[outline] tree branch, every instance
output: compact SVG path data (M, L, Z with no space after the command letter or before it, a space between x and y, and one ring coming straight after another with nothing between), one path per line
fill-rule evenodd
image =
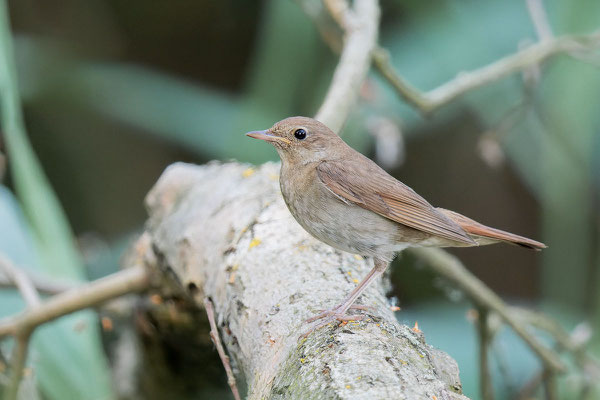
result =
M149 286L149 274L144 267L132 267L108 276L72 289L57 295L43 302L36 308L24 311L20 314L0 320L0 338L7 335L17 336L22 332L26 332L42 324L65 315L79 310L97 305L106 301L122 295L143 290Z
M213 163L206 166L176 164L168 168L147 197L147 206L150 216L147 227L160 269L177 280L181 288L201 307L206 296L212 299L222 342L234 363L248 382L248 399L337 398L414 398L462 399L457 366L447 355L426 345L422 335L399 323L390 309L382 280L373 282L360 300L371 308L364 320L317 330L303 340L298 339L306 329L305 320L344 296L372 266L372 261L336 250L313 238L296 223L284 204L276 177L280 164L267 163L248 172L248 166L232 163L221 165Z
M542 345L534 335L530 334L518 318L511 314L505 303L490 289L482 282L470 273L457 258L441 249L435 248L412 248L408 250L426 261L429 267L437 273L455 284L474 302L479 306L497 313L505 323L511 327L536 354L549 370L563 372L567 369L556 353Z
M7 258L0 254L0 270L2 270L10 281L16 286L28 307L33 308L40 304L40 298L36 288L26 273L22 269L18 268Z
M454 79L428 92L421 92L400 75L396 71L391 64L388 53L379 47L373 53L373 61L378 70L382 75L396 90L401 97L424 114L428 114L460 97L468 92L489 84L517 72L522 71L532 66L538 65L550 58L560 54L569 54L600 48L600 30L588 35L567 35L538 42L515 53L476 70L461 73Z
M333 10L344 30L344 46L329 89L321 106L315 118L325 124L336 133L340 131L352 107L355 103L361 85L369 70L372 51L376 45L379 19L379 8L376 0L354 0L354 7L350 9L344 0L330 0L325 3Z

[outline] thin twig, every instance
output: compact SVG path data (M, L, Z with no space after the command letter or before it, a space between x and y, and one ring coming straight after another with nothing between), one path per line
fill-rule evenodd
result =
M17 398L20 381L21 381L26 363L29 341L31 334L31 330L21 333L15 337L15 343L11 359L11 376L9 384L6 390L6 400L16 400Z
M55 295L66 291L72 289L78 285L65 282L57 281L46 278L39 277L23 271L31 282L38 293L45 295ZM0 289L14 289L16 286L14 282L6 277L0 275Z
M100 279L93 281L57 295L47 300L34 309L24 311L20 314L0 320L0 337L8 335L17 335L21 332L29 330L49 321L79 310L94 306L119 296L146 289L149 284L149 274L144 267L132 267Z
M421 92L399 75L391 64L388 53L379 47L373 53L373 60L374 64L382 75L396 90L400 96L423 113L427 114L449 103L468 92L494 82L512 74L526 69L533 65L538 65L550 58L559 54L575 54L582 51L595 49L600 47L600 30L588 35L567 35L533 44L513 54L500 59L488 65L472 71L460 73L457 77L428 92Z
M34 308L38 306L41 301L36 288L27 274L23 272L23 270L17 267L7 258L0 254L0 270L4 271L5 275L14 283L29 308Z
M478 330L479 348L479 355L480 385L481 395L483 400L493 400L494 396L491 375L489 365L489 350L492 338L489 328L489 311L485 308L479 306L478 311L477 326Z
M551 40L554 36L550 24L548 20L547 14L543 4L543 0L526 0L528 11L531 19L533 23L537 34L540 41L544 41Z
M555 38L548 24L543 5L539 3L533 5L532 16L538 34L545 39L488 65L469 72L462 72L455 78L427 92L423 92L412 85L396 71L391 63L388 51L376 45L371 52L374 65L378 71L391 85L404 100L424 114L428 114L460 97L470 91L489 84L517 72L523 71L533 66L538 66L548 59L559 54L566 54L578 59L582 59L582 52L600 48L600 30L587 35L566 35ZM342 29L347 25L344 15L348 15L347 8L343 6L344 0L328 0L324 1L331 16ZM321 26L324 22L317 19L315 15L308 14ZM331 46L333 51L338 50L332 46L333 41L329 38L325 41ZM319 25L319 32L330 32ZM528 0L528 2L538 3L542 0Z
M495 312L500 316L502 320L514 330L540 358L546 367L554 371L563 372L567 369L556 353L542 345L536 337L527 331L526 327L518 318L511 314L506 304L490 289L482 282L469 272L460 261L454 256L441 249L435 248L411 248L410 251L427 262L428 266L438 274L453 282L469 297L479 306Z
M339 0L335 1L328 1L329 6L335 10L334 17L340 20L344 29L344 46L332 80L324 100L315 118L324 123L335 132L339 132L357 99L360 87L369 70L371 62L371 54L376 45L377 39L379 16L379 8L376 0L355 0L351 9L347 5L345 1Z
M207 296L204 300L204 304L211 329L210 334L212 340L216 347L217 351L225 369L229 385L233 394L235 400L240 400L240 397L235 378L230 364L229 357L225 353L218 331L215 318L214 309L212 302Z
M30 335L31 337L32 328L20 332L15 337L15 343L11 360L11 376L9 384L6 390L6 400L16 400L21 379L26 364ZM8 278L12 281L19 291L26 303L29 310L34 310L40 306L41 302L38 292L29 278L24 272L4 256L0 255L0 268Z
M558 398L557 390L556 373L548 369L545 369L543 375L543 381L545 396L546 400L557 400Z

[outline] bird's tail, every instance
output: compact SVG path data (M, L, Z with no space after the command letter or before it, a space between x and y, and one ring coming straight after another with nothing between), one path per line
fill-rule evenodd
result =
M536 250L540 250L547 247L546 245L540 242L524 237L486 226L455 212L446 209L438 208L438 210L455 222L476 241L479 245L491 244L500 241Z

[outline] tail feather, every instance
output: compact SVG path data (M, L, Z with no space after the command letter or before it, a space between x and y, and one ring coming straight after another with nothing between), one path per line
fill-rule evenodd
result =
M540 250L546 248L547 246L540 242L521 236L486 226L455 212L441 208L438 208L438 210L454 221L479 244L489 244L500 241L536 250Z

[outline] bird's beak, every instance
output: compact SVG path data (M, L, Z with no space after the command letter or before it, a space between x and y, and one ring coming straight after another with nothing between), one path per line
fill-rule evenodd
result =
M281 141L287 144L291 143L288 139L270 134L267 130L263 130L261 131L253 131L246 133L246 136L248 136L252 138L263 140L271 142L277 141Z

